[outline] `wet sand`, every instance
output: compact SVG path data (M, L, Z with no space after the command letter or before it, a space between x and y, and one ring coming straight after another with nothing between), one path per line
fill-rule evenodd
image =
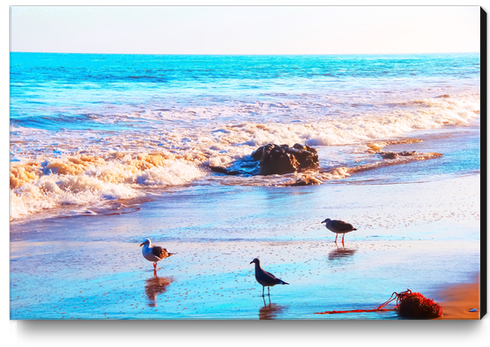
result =
M11 319L277 319L300 320L342 319L368 320L399 319L394 312L323 315L314 314L328 310L372 309L387 300L394 291L399 292L409 289L435 299L442 288L455 283L471 283L479 269L479 174L433 182L383 185L343 184L284 188L250 187L217 187L214 194L202 194L203 187L190 187L144 204L137 212L121 215L49 219L11 225ZM264 269L289 282L290 286L276 286L271 289L271 299L261 297L262 288L255 280L251 260L259 255ZM159 263L157 277L153 273L152 264L142 257L139 245L147 237L177 254ZM325 218L339 216L354 224L359 230L345 236L345 245L333 243L336 236L319 223Z
M443 308L443 316L437 319L444 320L471 320L480 319L480 282L477 281L473 283L461 284L450 286L441 293L442 300L440 303Z

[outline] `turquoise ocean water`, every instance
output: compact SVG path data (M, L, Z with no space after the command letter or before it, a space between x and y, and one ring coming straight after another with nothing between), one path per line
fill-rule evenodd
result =
M276 56L192 56L152 55L84 54L11 53L11 125L57 131L62 129L79 130L95 129L104 131L153 128L157 130L175 129L175 124L164 116L174 111L181 115L195 111L200 125L247 121L288 123L313 113L319 118L368 114L374 107L379 112L395 107L407 108L412 105L402 103L436 96L439 91L475 92L474 88L479 86L479 54L418 55ZM137 117L141 113L151 113L147 118ZM210 113L209 117L198 117L205 113Z
M320 170L373 163L377 159L363 155L372 141L404 138L437 133L442 134L472 125L479 129L480 54L259 56L75 54L32 53L11 53L10 64L11 185L11 218L31 217L41 211L51 211L68 206L72 213L91 213L85 209L120 199L143 197L162 189L189 184L265 185L287 185L299 177L226 177L209 173L209 165L226 167L249 156L257 147L269 143L286 144L303 143L320 149ZM332 175L312 175L323 183L333 179L357 180L356 175L337 172ZM450 166L449 172L479 170L478 159L463 167ZM472 142L473 149L478 147L478 142Z

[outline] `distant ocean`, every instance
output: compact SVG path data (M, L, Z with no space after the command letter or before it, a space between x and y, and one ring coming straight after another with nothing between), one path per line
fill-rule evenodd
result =
M10 158L11 220L21 220L45 213L54 216L94 214L121 208L121 201L150 198L172 189L200 185L210 190L216 185L239 186L284 186L296 181L301 174L250 177L246 175L230 176L210 172L209 166L230 166L250 155L257 147L270 143L293 145L299 143L318 148L320 155L320 171L307 173L321 183L342 180L356 181L355 173L382 160L366 155L370 142L411 138L429 134L433 136L469 126L478 127L480 115L480 54L245 56L10 53ZM462 165L453 165L449 172L458 174L479 171L479 159ZM472 145L478 151L478 138ZM446 166L438 175L449 170Z

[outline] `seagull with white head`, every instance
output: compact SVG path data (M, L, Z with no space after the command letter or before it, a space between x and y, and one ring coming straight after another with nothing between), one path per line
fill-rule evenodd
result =
M140 248L142 245L142 251L143 257L149 261L153 262L155 272L156 270L157 262L170 256L174 254L175 253L169 253L166 248L163 248L159 246L154 246L152 245L152 241L150 239L146 239L143 243L140 244Z

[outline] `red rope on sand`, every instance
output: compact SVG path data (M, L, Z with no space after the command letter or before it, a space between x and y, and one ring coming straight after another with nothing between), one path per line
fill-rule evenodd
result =
M379 310L388 311L390 310L386 309L382 309L382 307L386 306L387 304L396 299L397 299L397 303L398 305L398 301L401 295L407 292L403 292L399 294L395 292L393 292L389 299L384 303L379 306L378 307L375 311Z
M377 308L377 309L366 310L364 309L351 310L339 311L333 311L317 312L313 314L332 314L345 313L364 312L369 312L388 311L394 311L394 309L381 309Z
M368 312L391 311L399 311L400 305L400 301L410 296L417 295L423 297L420 293L413 293L408 289L406 291L399 293L394 292L387 301L382 304L375 309L371 309L367 310L363 309L352 310L338 311L332 311L318 312L313 314L332 314L345 313L364 312ZM396 309L388 309L382 308L386 305L396 299ZM429 299L425 299L431 304L437 304ZM440 314L442 315L442 310Z

